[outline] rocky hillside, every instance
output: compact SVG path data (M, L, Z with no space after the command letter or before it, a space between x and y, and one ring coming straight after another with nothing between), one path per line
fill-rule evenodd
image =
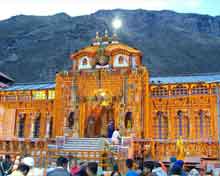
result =
M121 41L139 49L143 52L144 56L143 61L150 71L151 75L170 75L194 73L220 72L220 16L214 17L205 15L191 14L183 14L170 11L122 10L118 9L116 10L102 10L90 15L74 17L71 17L66 14L62 13L51 16L26 16L22 15L13 17L7 20L0 21L0 71L6 73L12 77L18 82L29 82L53 80L56 72L67 69L72 65L69 59L69 54L82 47L89 44L94 36L96 31L103 31L107 29L112 32L111 21L115 16L119 16L123 21L123 26L118 33Z

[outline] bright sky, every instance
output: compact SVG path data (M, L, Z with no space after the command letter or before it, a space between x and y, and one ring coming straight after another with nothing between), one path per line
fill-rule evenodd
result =
M57 13L64 12L72 16L75 16L89 14L101 9L113 9L117 8L128 9L135 9L158 10L173 10L179 12L193 13L208 14L213 16L220 15L220 0L0 0L0 20L8 18L12 16L23 14L26 15L52 15Z

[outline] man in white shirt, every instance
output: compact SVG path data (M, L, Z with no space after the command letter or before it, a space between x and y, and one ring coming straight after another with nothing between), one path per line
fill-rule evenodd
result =
M112 137L111 139L113 144L119 144L121 140L121 136L118 128L113 132Z

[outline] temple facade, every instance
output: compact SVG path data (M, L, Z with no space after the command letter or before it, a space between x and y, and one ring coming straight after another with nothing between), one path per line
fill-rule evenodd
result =
M120 129L122 136L131 136L144 141L152 157L158 159L173 155L177 152L177 142L181 142L184 147L184 154L187 156L196 156L217 157L219 154L218 150L219 134L219 99L220 92L219 87L220 74L165 77L150 77L148 70L142 63L142 52L136 49L119 42L116 36L109 37L106 32L102 38L97 34L91 45L81 49L70 55L72 66L71 70L59 72L56 76L55 83L23 84L15 84L6 88L0 89L0 138L9 140L25 138L50 139L58 136L81 137L107 137L108 123L113 122L115 127Z

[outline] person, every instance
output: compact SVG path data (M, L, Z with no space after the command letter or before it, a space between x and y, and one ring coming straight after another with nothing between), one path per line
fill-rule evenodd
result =
M96 176L97 175L98 165L96 162L89 162L86 169L86 172L88 176Z
M43 170L42 170L38 168L33 167L35 166L35 162L33 158L33 157L27 155L27 156L22 159L21 162L22 163L28 166L29 166L30 169L27 175L28 176L38 176L43 175Z
M58 158L56 163L57 165L57 167L53 170L47 173L47 176L71 176L71 175L67 170L68 163L68 159L64 157L62 157L62 156Z
M120 144L121 138L120 132L118 128L113 132L112 137L112 143L115 144Z
M170 157L170 163L168 173L169 176L171 173L171 171L173 166L176 161L176 157L175 156L171 156L173 157Z
M111 138L114 131L114 124L113 120L111 120L108 125L108 131L107 135L108 133L108 138Z
M181 160L177 160L174 164L171 170L171 173L169 174L173 175L177 175L186 176L187 175L183 169L184 162Z
M6 175L10 175L12 172L13 167L13 163L12 163L10 155L6 155L4 160L0 163L0 167L1 175L6 176Z
M133 169L133 160L131 159L127 159L126 161L126 165L128 169L127 174L126 172L126 176L138 176L138 175Z
M12 176L26 176L28 173L30 169L30 167L22 163L20 164L19 164L17 169L14 171L13 172L11 175Z
M152 174L155 176L167 176L167 174L162 168L161 164L159 162L155 162L154 165L154 169L152 170Z
M87 164L86 162L81 162L80 165L80 171L79 169L78 173L74 174L77 176L88 176L86 172Z
M115 164L114 163L113 170L110 176L121 176L121 172L120 174L118 166L119 165Z
M199 176L200 175L199 171L195 168L191 169L188 175L189 176Z
M78 165L77 160L76 159L72 160L72 161L71 165L72 164L70 169L70 173L73 175L74 175L79 172L80 168Z
M143 171L141 175L142 176L151 176L152 175L152 171L154 167L154 162L152 161L144 161L143 166Z
M18 169L18 167L20 163L20 161L16 159L13 166L12 172Z

